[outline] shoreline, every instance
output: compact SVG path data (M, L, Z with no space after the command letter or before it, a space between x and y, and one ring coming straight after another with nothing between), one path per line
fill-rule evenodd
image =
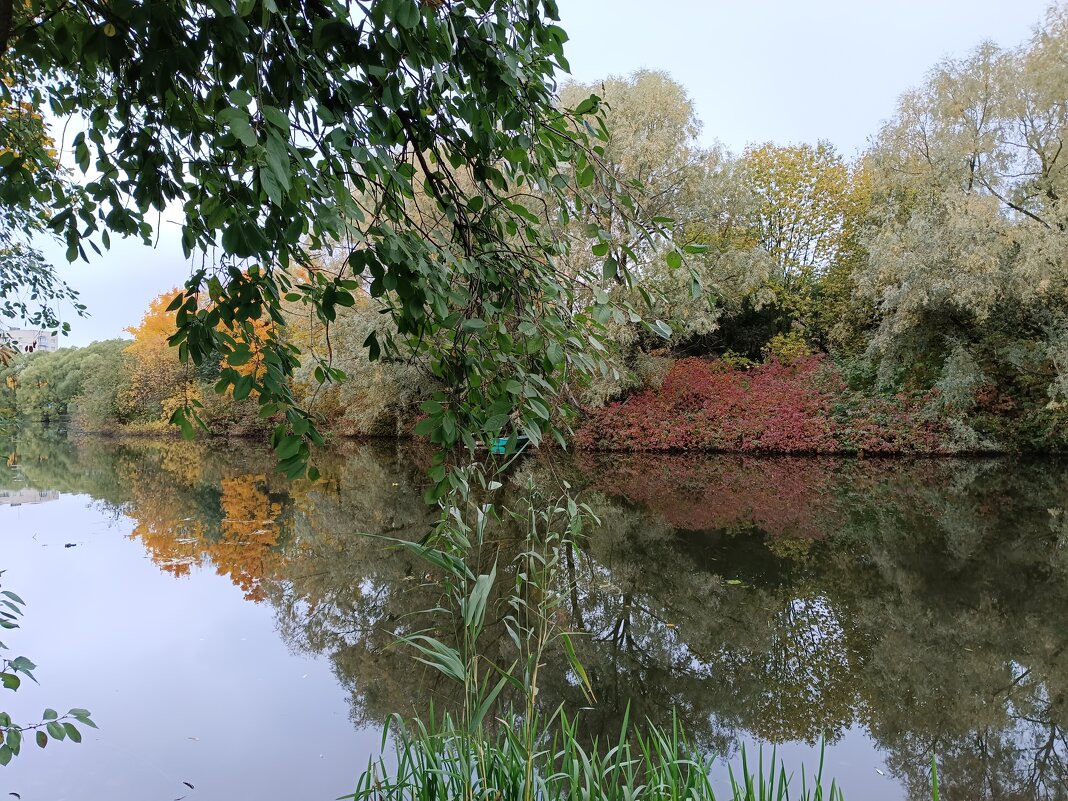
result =
M773 459L785 458L883 460L893 461L962 459L973 460L1020 458L1025 459L1068 458L1068 450L1008 449L976 449L920 451L916 450L866 450L844 449L830 450L808 449L788 450L741 448L580 447L573 445L564 451L554 443L545 443L538 450L570 453L577 456L594 457L640 456L663 457L738 456ZM152 431L97 430L77 430L58 425L30 422L33 427L54 431L74 440L95 439L123 442L180 441L210 445L233 441L270 448L267 436L245 432L202 434L190 440L184 439L179 429ZM326 433L327 447L333 444L386 444L420 442L421 437L388 435L339 435ZM11 435L16 441L18 429L26 425L15 423Z

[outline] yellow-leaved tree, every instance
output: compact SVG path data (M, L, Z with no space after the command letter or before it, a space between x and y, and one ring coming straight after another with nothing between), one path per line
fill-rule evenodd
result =
M133 342L125 349L128 357L125 367L126 379L119 393L119 402L129 419L145 423L165 423L173 410L183 404L199 398L199 391L194 381L192 364L181 364L174 356L169 341L175 330L174 315L166 310L179 290L173 289L161 294L150 303L139 325L125 329L133 336Z

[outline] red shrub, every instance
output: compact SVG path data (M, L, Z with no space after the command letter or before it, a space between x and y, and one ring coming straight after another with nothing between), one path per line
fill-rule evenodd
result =
M635 451L668 451L689 450L794 453L878 452L927 452L939 450L940 433L923 419L922 410L927 398L868 396L850 392L835 367L823 356L813 356L785 365L774 362L743 371L721 363L694 358L679 360L671 367L660 389L641 392L589 414L575 438L577 448Z

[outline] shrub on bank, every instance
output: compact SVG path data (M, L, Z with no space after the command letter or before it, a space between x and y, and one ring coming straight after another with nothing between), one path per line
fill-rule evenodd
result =
M676 451L689 450L794 453L925 453L950 451L946 424L931 413L931 393L882 395L851 390L834 364L823 355L797 358L788 365L774 361L745 370L724 362L693 358L677 360L670 368L661 387L633 394L624 400L590 412L574 439L580 449L635 451Z

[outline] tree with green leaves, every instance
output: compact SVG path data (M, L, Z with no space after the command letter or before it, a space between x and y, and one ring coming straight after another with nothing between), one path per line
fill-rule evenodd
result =
M7 75L7 64L0 55L0 172L4 179L0 186L0 320L24 321L32 326L69 331L69 325L59 320L63 305L71 305L76 313L84 313L84 307L77 302L77 295L58 276L36 245L36 238L45 232L52 207L70 203L74 190L61 166L42 114L35 105L13 94L13 79ZM0 3L0 25L4 16Z
M14 397L9 399L14 415L37 421L55 422L67 416L78 399L87 390L100 397L94 397L90 402L103 402L109 390L113 395L120 379L123 351L129 342L122 340L104 340L83 348L66 348L53 352L41 352L19 357L8 367L0 369L0 380Z
M226 360L217 389L257 398L263 414L284 416L273 438L288 474L303 474L313 444L323 441L312 416L296 403L289 379L303 359L314 361L320 382L342 378L327 354L302 354L286 336L282 301L305 305L327 325L361 286L386 305L398 333L392 341L369 336L365 343L373 360L403 351L420 355L445 388L427 403L421 431L445 448L504 433L562 437L554 396L564 379L593 371L603 297L576 303L577 277L560 269L567 244L556 237L544 211L606 203L633 215L628 188L602 168L598 97L586 98L571 114L557 105L555 75L567 66L555 0L312 0L302 3L250 0L118 2L35 0L15 8L0 32L0 49L16 81L2 90L4 99L24 101L74 122L73 154L86 179L79 203L51 203L50 227L64 236L72 261L117 235L150 239L159 215L180 209L185 254L215 254L219 263L197 269L173 305L178 329L172 340L182 361ZM266 369L250 377L238 370L252 356L246 344L254 324L267 317L275 324L262 352ZM174 421L189 430L197 416L195 408L175 412ZM340 257L326 270L312 256L326 248ZM24 169L27 159L16 159L2 169ZM662 236L644 226L639 237Z

